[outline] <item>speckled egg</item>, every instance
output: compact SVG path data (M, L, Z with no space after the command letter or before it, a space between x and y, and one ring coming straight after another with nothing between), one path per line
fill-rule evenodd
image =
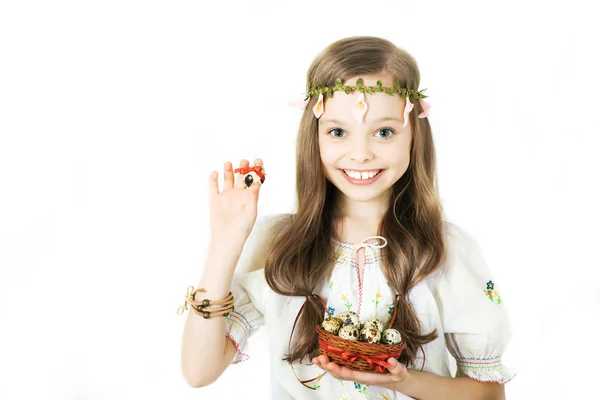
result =
M366 328L366 327L373 328L381 332L383 331L383 325L381 321L376 318L372 318L368 319L364 322L363 327Z
M383 331L381 339L381 343L392 345L395 344L399 344L401 341L401 335L398 330L391 328L390 328Z
M360 340L364 342L371 343L379 343L379 342L381 338L381 331L375 328L371 327L365 327L361 330L360 335Z
M356 341L359 339L359 330L356 325L346 325L341 328L338 333L338 336L344 339Z
M337 318L339 318L344 321L343 324L345 326L349 325L353 325L360 326L360 323L358 314L352 311L345 311L338 314L337 313Z
M342 326L343 322L344 321L339 318L333 317L327 317L323 322L321 326L326 331L335 335L337 335L339 331Z

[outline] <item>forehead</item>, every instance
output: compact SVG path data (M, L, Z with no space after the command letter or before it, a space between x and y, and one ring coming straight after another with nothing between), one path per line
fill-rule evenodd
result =
M364 94L365 100L368 106L368 110L365 116L365 121L382 117L401 117L404 106L404 99L397 93L391 96L383 92L378 92L371 94ZM325 112L321 118L324 122L329 119L353 119L352 108L360 93L356 91L346 94L341 91L335 91L332 98L325 97ZM376 86L377 80L381 80L384 87L394 87L394 79L389 75L368 75L361 77L365 86ZM344 82L344 85L355 85L356 81L359 77L353 77Z

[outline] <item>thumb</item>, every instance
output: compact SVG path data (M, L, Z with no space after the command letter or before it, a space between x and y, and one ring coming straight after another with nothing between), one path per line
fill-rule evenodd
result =
M392 357L387 360L387 362L391 365L388 368L389 372L394 375L399 376L404 376L407 372L407 370L404 364L400 363L396 358Z

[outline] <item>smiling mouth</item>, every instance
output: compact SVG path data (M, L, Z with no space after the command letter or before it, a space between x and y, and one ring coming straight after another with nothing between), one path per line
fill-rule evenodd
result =
M347 170L342 169L341 171L349 177L353 179L362 180L366 180L371 179L379 174L384 170L382 169L365 171Z

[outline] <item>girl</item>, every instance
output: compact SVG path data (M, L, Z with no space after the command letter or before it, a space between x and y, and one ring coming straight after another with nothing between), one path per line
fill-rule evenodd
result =
M211 243L199 290L187 292L186 304L205 304L201 311L190 312L185 325L182 349L182 369L187 382L195 388L213 383L229 365L246 359L245 347L247 339L264 324L270 336L272 399L347 399L361 397L372 399L504 399L503 384L513 376L501 363L501 355L510 338L507 317L490 272L473 238L466 231L444 220L435 180L435 154L424 91L418 91L420 77L416 62L409 54L383 39L371 37L351 37L333 43L314 59L307 76L307 97L297 139L297 212L263 217L256 222L260 185L246 186L242 172L235 179L231 163L225 163L223 191L219 191L217 171L210 175ZM387 361L387 373L359 372L343 367L318 354L316 326L322 322L326 312L333 316L343 311L354 311L362 320L378 318L387 326L394 308L397 316L394 323L407 347L398 360L391 356ZM447 352L456 359L456 376L452 373ZM241 160L241 172L250 167L248 161ZM261 159L253 161L260 171Z

